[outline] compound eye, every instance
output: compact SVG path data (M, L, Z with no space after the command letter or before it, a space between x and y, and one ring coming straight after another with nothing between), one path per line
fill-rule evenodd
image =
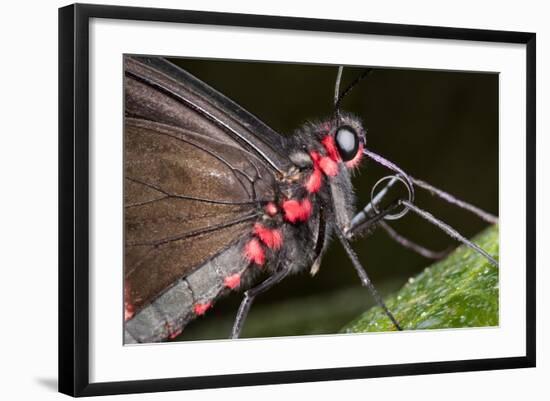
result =
M355 130L348 126L343 126L337 129L335 136L335 143L341 158L345 162L352 160L356 155L359 149L360 144L360 140Z

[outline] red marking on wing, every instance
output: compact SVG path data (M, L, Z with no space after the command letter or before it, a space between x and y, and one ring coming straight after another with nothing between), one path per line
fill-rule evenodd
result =
M312 208L311 201L306 198L300 201L293 199L288 200L284 201L282 206L285 213L285 219L291 223L294 223L300 221L307 221L311 214Z
M340 158L337 148L335 144L334 139L331 135L326 135L321 141L326 150L329 157L335 162L339 160Z
M282 245L283 241L282 232L278 229L271 229L266 227L259 223L256 223L254 227L254 233L268 248L275 249L279 249Z
M249 261L261 266L265 263L265 253L258 239L253 238L245 245L244 254Z
M353 159L346 162L346 167L350 168L354 168L358 167L362 160L363 156L363 144L360 144L356 155Z
M273 217L274 216L278 213L278 209L276 205L272 202L269 202L265 207L265 211L268 215Z
M230 276L225 277L224 280L224 286L230 289L234 289L238 287L240 284L241 279L241 275L237 273Z
M200 316L201 315L205 314L206 311L211 308L212 304L212 302L208 302L206 303L199 303L195 304L193 309L194 309L195 314Z
M330 157L322 157L319 162L319 165L322 171L328 176L336 176L338 173L338 164Z

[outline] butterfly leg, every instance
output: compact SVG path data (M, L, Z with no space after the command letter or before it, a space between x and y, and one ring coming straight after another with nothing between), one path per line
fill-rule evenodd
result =
M396 200L384 209L373 215L372 208L367 213L362 221L354 226L354 231L343 232L337 227L335 227L335 231L338 238L339 239L358 274L362 284L367 288L377 303L392 322L397 330L402 330L402 329L397 320L386 305L373 284L364 268L361 264L357 255L348 241L348 238L359 231L363 231L368 228L373 226L377 223L383 222L384 217L392 213L403 204L404 200Z
M383 221L379 223L380 226L386 233L390 238L405 248L415 252L420 255L428 259L438 260L443 258L449 254L451 248L441 251L434 251L418 244L400 234L393 228L390 225Z
M258 285L246 291L242 300L234 322L231 334L231 339L239 338L244 323L254 300L256 296L270 289L284 279L291 271L290 266L286 266L282 269L278 270L272 275Z
M357 255L346 238L343 232L336 226L335 231L337 236L343 246L359 276L360 279L363 286L367 288L377 303L383 310L388 317L392 322L397 330L403 330L396 319L386 305L367 274L365 269L361 264Z

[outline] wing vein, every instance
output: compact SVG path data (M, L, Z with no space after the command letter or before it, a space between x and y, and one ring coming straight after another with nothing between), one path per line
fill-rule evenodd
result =
M246 173L239 169L231 165L226 159L212 151L192 141L164 132L158 131L154 134L164 135L193 146L207 153L217 159L222 163L226 165L235 175L241 186L248 196L250 196L249 192L245 185L237 177L236 173L241 173L253 186L255 180L249 177Z
M226 222L214 225L208 227L169 237L168 237L154 241L143 241L145 242L134 241L126 242L126 246L130 247L137 246L157 246L172 242L173 242L211 232L216 230L233 226L237 224L255 219L259 216L259 212L254 212L256 213L246 215Z
M165 195L165 196L151 200L142 202L125 205L125 208L130 208L160 201L169 198L173 198L178 199L195 201L215 204L230 205L254 205L260 202L266 202L264 201L247 201L239 202L235 201L217 200L206 198L183 195L179 195L170 193L162 189L161 187L127 176L126 179L149 188L157 191Z
M145 77L140 76L130 71L126 71L126 75L153 87L163 93L183 103L220 127L230 133L241 142L243 142L257 153L277 171L282 173L278 166L261 150L247 139L241 135L233 128L203 108L195 104L185 97Z

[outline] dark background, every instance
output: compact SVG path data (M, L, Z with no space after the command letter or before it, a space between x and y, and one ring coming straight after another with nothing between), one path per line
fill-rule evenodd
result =
M407 172L490 212L498 215L498 74L484 72L476 73L382 68L374 65L375 70L355 87L342 104L342 109L360 115L367 130L367 147L393 161ZM337 66L184 59L171 59L176 63L240 104L283 135L289 135L308 119L326 118L331 115ZM339 244L333 241L317 275L313 278L307 273L290 277L269 292L257 298L243 332L243 337L334 333L372 304L369 293L362 288L353 268ZM394 291L432 262L401 247L381 231L352 244L371 278L382 293ZM213 310L190 324L179 339L227 338L242 295L236 294L217 302ZM470 237L482 230L487 224L466 212L418 190L416 203ZM392 224L400 233L434 250L440 250L455 246L454 242L435 228L412 214ZM369 160L353 178L359 208L369 201L372 185L387 172ZM365 68L345 67L341 88L347 87Z

